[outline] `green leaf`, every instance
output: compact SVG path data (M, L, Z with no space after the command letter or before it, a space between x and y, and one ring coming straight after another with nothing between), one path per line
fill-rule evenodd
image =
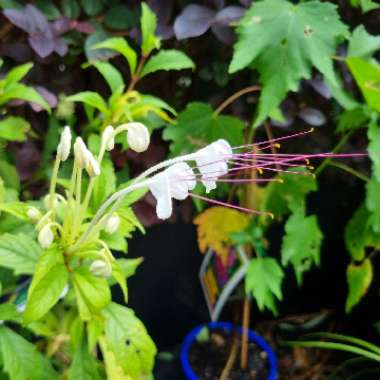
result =
M346 60L346 61L350 70L354 77L369 107L376 111L380 112L380 65L373 63L367 62L360 58L353 57Z
M108 110L107 105L104 100L98 93L90 91L83 91L85 92L80 92L76 94L70 96L65 100L70 101L77 102L81 102L97 109L104 114L108 114Z
M30 71L33 66L33 63L25 63L25 64L17 66L8 71L4 79L5 82L5 86L15 82L18 82L26 76L26 74Z
M20 179L17 172L16 168L5 160L0 160L0 176L4 182L5 186L14 189L19 190L20 188Z
M179 114L176 125L168 125L165 130L163 135L165 140L171 140L170 148L171 154L174 156L194 151L220 138L225 138L232 146L240 145L243 141L243 131L245 126L240 119L231 116L215 115L213 110L208 104L199 102L194 102L187 105L186 109Z
M98 312L109 304L111 297L109 287L107 281L103 278L96 277L85 267L80 267L75 269L73 276L73 283L77 300L80 316L82 320L88 320L92 319L93 314Z
M26 203L18 201L13 201L15 202L8 202L0 203L0 211L10 214L22 220L26 221L30 221L29 217L28 217L27 213L30 208L30 206Z
M323 237L322 233L319 228L316 216L304 216L303 212L299 210L291 215L285 225L285 234L283 238L281 251L282 259L282 264L286 266L291 263L295 272L298 284L301 285L303 278L303 272L309 270L313 264L319 265L320 259L320 248Z
M262 311L267 308L277 315L276 299L282 300L282 292L281 287L284 276L282 268L274 258L264 257L266 258L256 258L251 260L248 266L245 281L246 292L252 295L256 301L260 311Z
M90 16L95 16L99 14L102 11L103 7L103 1L101 0L80 0L81 5L86 14Z
M90 65L95 67L100 73L106 81L110 88L112 92L113 93L114 93L121 88L124 87L124 83L123 78L119 71L111 64L107 62L101 61L92 61L94 62L90 62Z
M144 1L141 5L142 13L140 23L141 21L142 43L141 47L142 51L142 54L146 56L149 55L152 50L156 48L157 50L160 46L160 39L155 36L157 21L156 16Z
M351 312L352 308L359 303L361 299L366 293L372 281L373 277L373 270L372 263L369 259L365 259L361 264L350 264L347 269L347 279L349 290L345 308L347 313Z
M3 321L11 321L20 323L22 319L20 312L17 309L16 305L12 303L3 303L1 304L0 305L0 320Z
M372 10L380 8L380 5L375 2L371 0L350 0L352 6L359 7L361 7L363 12L364 13L368 12Z
M367 183L367 187L366 204L367 208L371 213L371 214L368 220L368 223L376 233L380 233L380 183L374 177Z
M161 50L155 55L151 57L143 68L140 77L142 77L148 74L161 70L167 70L165 71L174 70L191 69L195 68L195 64L187 55L180 51L172 49L174 50Z
M37 263L32 282L28 290L28 295L26 307L24 314L24 320L26 324L37 320L44 316L58 301L68 281L68 272L64 262L63 254L55 245L42 254Z
M124 38L120 37L112 37L94 45L91 49L110 49L116 51L122 55L128 62L131 74L135 73L137 61L137 55L135 51L130 47L128 43Z
M116 280L120 287L123 293L125 303L128 303L128 290L126 282L126 278L123 272L123 269L120 264L116 259L112 263L112 277Z
M105 326L105 333L108 346L115 356L117 364L122 367L123 371L134 379L150 373L153 369L154 359L156 352L156 348L152 340L149 336L142 322L135 316L134 312L130 309L112 302L102 313L106 319Z
M0 121L0 138L5 139L11 141L17 141L21 142L26 140L26 132L30 130L30 124L24 119L20 117L16 117L10 116Z
M371 120L368 126L368 130L367 132L369 141L368 148L368 153L370 158L372 162L372 166L373 174L377 181L380 182L380 153L379 155L380 149L380 127L377 122L377 120Z
M125 30L129 29L135 25L135 20L136 16L132 10L128 6L124 4L117 4L109 8L105 16L104 22L106 26L112 29L121 30Z
M370 58L376 51L380 49L380 37L371 35L367 32L363 25L359 25L353 32L350 38L348 48L347 56L351 57Z
M69 369L68 376L68 380L100 380L100 376L97 367L97 363L95 357L90 354L87 346L83 341L77 348L74 353L73 359Z
M34 272L37 261L42 252L40 246L30 236L23 234L14 235L7 233L4 234L0 235L0 266L11 269L15 272L16 275L21 274L31 274Z
M2 326L0 329L0 348L2 359L2 368L9 376L11 380L58 380L58 377L52 366L47 358L37 351L36 346L26 340L22 337L6 327Z
M73 20L77 19L80 15L80 7L77 0L61 0L61 7L63 15L67 17L72 20Z
M366 122L368 121L369 116L366 107L357 107L350 110L343 111L339 116L338 125L336 131L339 132L345 132L351 130L355 130L359 128L364 127Z
M259 103L258 115L254 125L258 126L285 97L288 91L297 91L300 80L310 78L313 66L332 82L336 83L332 59L338 42L337 37L347 34L347 28L340 20L335 5L328 2L313 1L303 2L296 5L284 0L265 0L258 2L254 2L239 23L237 30L238 39L234 47L234 55L228 71L232 73L249 66L258 70L263 87Z

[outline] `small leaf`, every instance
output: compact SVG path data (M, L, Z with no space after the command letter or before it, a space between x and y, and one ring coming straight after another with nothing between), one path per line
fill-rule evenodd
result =
M380 127L377 122L377 120L371 120L369 124L367 133L369 141L368 148L367 148L369 156L372 162L372 166L373 174L377 181L380 182L380 153L379 155L380 149ZM380 92L379 95L380 97Z
M91 49L110 49L116 51L124 56L128 63L132 75L135 71L137 62L137 55L135 51L130 47L128 43L124 38L120 37L113 37L96 44Z
M368 112L366 112L366 108L362 107L356 107L356 108L349 110L344 111L339 115L339 119L338 124L336 131L339 132L344 132L350 130L355 130L359 128L364 127L369 118Z
M90 65L95 67L100 73L106 81L110 88L112 92L113 93L114 93L121 88L124 87L124 83L122 75L120 73L114 66L107 62L99 61L93 61L89 63L91 64Z
M142 43L141 47L143 55L148 56L154 48L158 49L160 46L160 39L157 37L155 35L157 25L157 21L156 16L152 11L147 4L143 2L141 5L142 12L141 17L141 21Z
M100 376L97 367L97 363L95 357L91 355L87 346L85 342L81 342L81 343L74 352L73 359L68 372L68 380L100 380Z
M20 142L26 140L26 132L30 130L30 124L24 119L20 117L16 117L10 116L0 121L0 138L11 141L16 141Z
M380 49L380 37L371 35L367 32L363 25L359 25L353 32L349 41L347 56L351 57L370 58L376 51Z
M1 304L0 305L0 320L3 321L11 321L19 323L21 323L22 319L20 312L17 310L17 306L15 304L11 303L3 303Z
M20 180L19 176L15 167L8 162L4 160L0 160L0 176L2 179L6 187L7 187L18 190L20 189Z
M70 96L65 99L68 101L81 102L97 109L104 114L108 114L108 109L106 104L104 100L98 93L90 91L84 91Z
M5 85L6 86L12 83L17 82L24 78L31 69L33 67L33 63L25 63L25 64L17 66L8 71L4 79Z
M256 301L260 311L262 311L267 308L277 315L276 299L282 300L282 292L281 287L284 276L283 270L274 258L264 257L266 258L256 258L251 260L248 266L245 281L246 292L254 297Z
M120 264L117 260L116 260L112 262L112 277L116 280L120 287L123 293L125 303L128 303L128 290L126 282L126 277L124 276L123 269Z
M361 299L366 293L372 281L373 277L373 270L372 263L369 259L365 259L362 263L358 265L354 264L350 264L347 269L347 279L349 290L346 302L346 312L349 313L355 305L357 305Z
M26 203L18 201L13 201L15 202L10 202L0 203L0 211L10 214L22 220L29 221L30 221L30 219L27 214L27 213L30 208L30 206Z
M36 267L32 282L28 290L28 295L26 307L24 314L24 320L26 324L39 319L45 315L58 301L68 281L68 272L65 266L62 253L54 246L43 253L39 259Z
M192 70L195 66L194 62L187 56L187 55L180 51L172 49L174 50L161 50L155 55L151 57L144 67L141 73L140 78L148 74L161 70L167 70L165 71L174 70L179 70L191 68Z
M72 20L76 20L80 15L80 7L77 0L61 0L61 10L62 8L63 15Z
M368 223L372 228L374 232L379 233L380 231L380 182L373 177L367 184L366 205L371 214L368 220Z

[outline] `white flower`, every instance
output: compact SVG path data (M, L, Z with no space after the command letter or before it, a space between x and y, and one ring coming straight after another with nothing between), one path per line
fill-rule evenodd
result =
M205 187L207 193L216 188L216 182L217 178L228 173L228 166L227 162L233 153L230 145L225 139L220 139L199 150L196 154L196 161L198 168L202 176L202 182Z
M86 169L90 177L94 177L100 175L100 167L98 162L94 157L91 152L87 150L88 159L88 163L86 167Z
M52 201L51 200L51 195L49 194L47 194L43 199L43 203L44 205L47 210L51 208L50 207L51 205L52 209L57 209L57 208L59 205L59 199L58 194L52 194ZM50 203L52 202L52 204Z
M189 190L193 190L196 184L195 176L189 165L185 163L178 163L169 167L165 170L157 174L151 178L151 182L149 188L151 192L157 201L156 210L157 216L161 219L166 219L170 217L172 213L172 198L179 200L184 200L189 194Z
M46 249L51 246L52 243L54 239L54 235L52 230L49 224L47 224L41 229L38 235L38 241L40 245L43 249Z
M36 208L34 207L29 207L26 213L30 220L34 222L38 222L42 216L41 212Z
M63 131L61 135L60 141L57 148L57 155L61 161L66 161L69 156L71 148L71 140L72 138L70 128L71 127L67 126L63 129Z
M113 213L108 219L104 228L105 230L108 234L112 234L116 232L118 229L120 225L120 219L117 213Z
M115 139L113 135L115 130L114 129L112 126L107 126L103 132L102 137L102 144L104 144L106 150L109 151L113 150L114 148L115 143Z
M111 276L112 272L112 268L111 264L103 260L96 260L94 261L93 261L90 267L90 270L92 274L98 277L101 277L106 278Z
M150 141L150 137L149 132L147 128L144 124L137 122L132 122L127 124L128 128L127 131L127 141L131 149L139 153L144 152L148 148Z
M74 145L74 153L77 164L79 168L84 169L86 168L88 164L89 158L88 150L84 142L81 137L77 137L75 142Z

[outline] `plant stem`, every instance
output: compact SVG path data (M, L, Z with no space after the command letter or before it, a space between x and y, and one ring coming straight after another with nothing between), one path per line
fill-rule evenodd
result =
M49 191L49 209L53 209L54 203L54 195L58 177L58 173L61 159L57 155L55 160L53 169L52 174Z
M363 174L357 171L349 166L345 164L336 162L335 161L331 161L327 164L330 166L336 167L341 169L362 180L366 182L370 182L370 178Z
M234 333L233 338L231 350L228 359L219 379L220 380L227 380L235 362L238 350L238 337L236 333Z
M251 300L250 298L247 294L244 301L243 312L243 325L242 338L240 364L242 370L246 370L247 369L248 361L248 333L250 322Z
M127 93L133 90L138 81L139 81L141 72L146 60L148 57L148 55L142 55L141 59L140 59L139 63L135 72L132 76L131 81L127 89Z
M252 85L242 89L238 91L232 95L220 104L214 112L213 115L216 116L219 114L227 107L237 99L243 95L251 92L255 92L260 90L260 87L256 85Z

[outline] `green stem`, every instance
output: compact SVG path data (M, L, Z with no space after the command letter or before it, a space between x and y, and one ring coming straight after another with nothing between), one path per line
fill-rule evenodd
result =
M335 161L331 161L326 165L335 167L345 171L358 178L366 182L370 182L370 178L363 174L357 171L349 166L345 164L336 162Z
M58 173L61 159L57 155L55 160L53 169L52 174L49 191L49 209L53 209L54 203L54 195L56 187L58 177Z

